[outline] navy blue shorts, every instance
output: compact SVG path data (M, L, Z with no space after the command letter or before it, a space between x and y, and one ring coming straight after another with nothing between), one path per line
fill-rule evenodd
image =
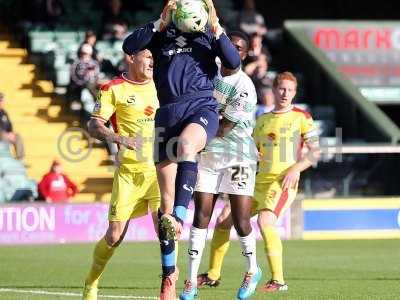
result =
M198 99L190 101L180 102L170 104L160 107L157 111L155 117L155 131L154 154L154 161L157 163L167 160L175 161L177 156L177 146L178 138L186 126L192 123L196 123L202 126L205 130L207 134L207 142L215 137L219 124L219 118L217 104L214 98L208 98L206 99Z

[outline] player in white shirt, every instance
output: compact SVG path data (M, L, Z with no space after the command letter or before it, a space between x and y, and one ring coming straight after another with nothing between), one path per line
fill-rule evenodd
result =
M256 240L250 223L252 200L254 190L257 161L257 149L252 136L255 120L254 116L257 102L257 95L254 85L249 77L239 68L235 70L230 70L221 66L220 75L216 81L214 95L218 101L220 114L220 123L217 137L210 141L199 157L199 165L198 178L195 190L195 213L189 241L189 271L184 290L180 296L181 300L193 300L197 295L197 275L207 236L207 230L212 214L215 203L220 193L225 193L229 195L234 226L238 234L243 254L247 261L247 269L242 283L237 293L237 299L246 299L254 293L257 284L261 277L261 271L256 262ZM247 36L240 32L233 32L227 35L238 50L243 62L247 54L249 45Z

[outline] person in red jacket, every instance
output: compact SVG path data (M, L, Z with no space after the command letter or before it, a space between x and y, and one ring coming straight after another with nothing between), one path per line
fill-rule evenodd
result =
M49 203L58 203L67 202L76 194L78 190L76 185L69 179L67 175L63 174L62 169L62 165L58 160L54 160L51 167L50 171L44 175L38 186L40 193L45 200Z

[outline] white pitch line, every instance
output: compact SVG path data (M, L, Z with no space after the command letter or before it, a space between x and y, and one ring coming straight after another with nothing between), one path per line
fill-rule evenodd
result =
M80 297L83 295L79 293L61 292L53 292L41 290L24 290L16 289L4 288L0 288L0 293L15 293L45 295L54 295L72 297ZM156 297L140 296L133 296L111 295L99 295L99 298L103 298L124 299L160 299Z

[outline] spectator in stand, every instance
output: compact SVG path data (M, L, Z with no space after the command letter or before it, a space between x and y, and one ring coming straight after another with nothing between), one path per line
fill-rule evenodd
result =
M259 94L258 99L257 107L255 115L256 119L257 118L261 115L272 111L274 108L275 99L272 88L273 87L269 86L261 89L258 93Z
M102 33L102 38L105 40L109 40L113 41L118 40L123 40L127 33L128 27L128 23L127 19L124 15L122 8L122 2L119 0L109 0L104 7L104 11L102 21L103 26Z
M99 63L92 58L93 54L93 47L89 44L83 44L80 48L78 56L78 59L75 60L71 66L71 79L70 83L68 87L67 95L70 100L80 99L81 93L84 88L87 88L94 98L96 98L98 81L99 80L100 70Z
M114 76L119 75L116 70L112 63L109 59L104 58L99 52L96 47L97 38L96 34L93 30L89 30L85 32L85 38L78 50L78 57L82 46L85 44L88 44L92 46L93 53L91 57L99 63L101 73L104 73L107 78L110 79L114 77Z
M5 95L2 93L0 93L0 140L9 143L7 144L12 144L15 150L15 155L17 159L22 160L25 154L23 141L20 135L14 132L13 133L13 128L12 123L4 107L5 99Z
M250 77L252 79L254 84L256 88L256 90L260 90L265 87L268 86L272 86L272 80L267 76L268 68L268 60L267 53L262 52L258 57L256 61L250 63L245 67L245 71Z
M95 32L92 30L87 30L85 33L85 37L83 42L82 43L79 47L78 51L78 55L79 57L79 53L83 45L86 44L90 45L92 48L93 53L92 54L92 58L95 60L100 61L99 57L99 53L97 49L96 48L97 37Z
M267 55L267 61L270 62L270 55L268 50L263 43L263 38L260 34L255 33L251 36L250 41L250 47L246 61L246 65L249 63L256 61L259 56L263 54L263 53Z
M78 191L77 187L63 172L61 163L57 160L54 160L51 167L50 171L44 175L38 186L39 191L41 196L46 202L51 203L57 203L68 202Z
M243 5L243 9L241 11L239 15L239 26L242 31L251 36L255 33L261 36L265 35L267 33L267 29L265 25L264 17L260 14L256 12L255 1L253 0L245 0Z

